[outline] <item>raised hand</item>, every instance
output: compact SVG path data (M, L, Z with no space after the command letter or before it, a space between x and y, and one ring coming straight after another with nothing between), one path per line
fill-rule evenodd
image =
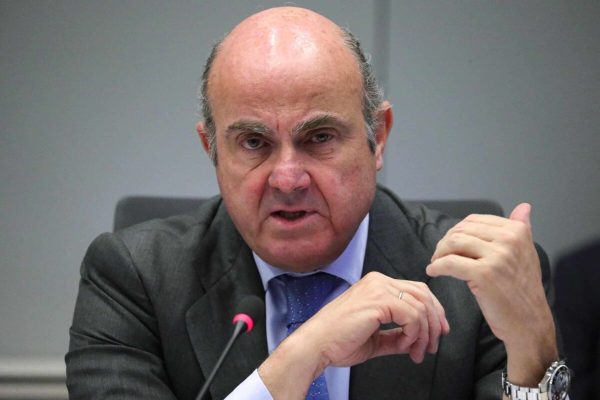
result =
M526 380L536 384L541 377L537 371L543 372L557 356L554 323L542 283L539 259L533 242L530 220L531 206L525 202L515 208L509 218L486 215L470 215L451 229L438 244L426 272L431 276L447 275L465 281L476 298L484 316L494 334L505 343L509 364L509 372L515 380Z

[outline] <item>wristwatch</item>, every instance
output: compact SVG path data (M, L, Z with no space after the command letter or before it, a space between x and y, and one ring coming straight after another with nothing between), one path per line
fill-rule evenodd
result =
M570 386L571 376L570 371L563 360L553 362L546 372L542 380L536 388L523 387L512 384L508 381L505 369L502 374L502 385L503 391L511 400L564 400L568 394L568 390Z

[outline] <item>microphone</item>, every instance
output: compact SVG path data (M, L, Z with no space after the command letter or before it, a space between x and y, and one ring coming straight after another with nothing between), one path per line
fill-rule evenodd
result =
M243 298L236 308L236 312L233 319L234 329L232 335L208 377L197 395L196 400L202 400L208 391L209 387L237 338L243 333L250 332L256 323L260 322L264 316L264 301L255 295L250 295Z

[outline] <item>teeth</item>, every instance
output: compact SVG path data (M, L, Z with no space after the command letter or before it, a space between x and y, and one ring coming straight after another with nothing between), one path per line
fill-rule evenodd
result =
M306 212L304 211L289 212L285 211L279 211L278 214L282 217L287 219L291 219L291 220L299 218L303 216Z

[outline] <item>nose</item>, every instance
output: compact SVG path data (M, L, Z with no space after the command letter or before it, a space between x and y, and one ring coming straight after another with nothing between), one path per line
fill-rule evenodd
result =
M303 164L300 155L293 149L282 151L277 160L269 177L268 182L271 187L287 194L307 188L310 184L310 177Z

